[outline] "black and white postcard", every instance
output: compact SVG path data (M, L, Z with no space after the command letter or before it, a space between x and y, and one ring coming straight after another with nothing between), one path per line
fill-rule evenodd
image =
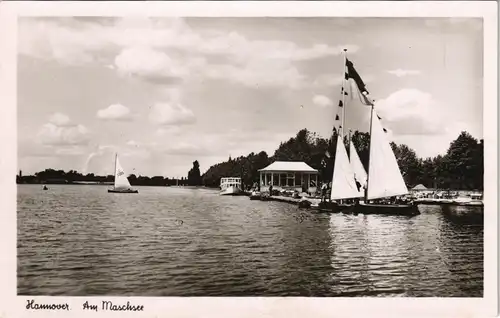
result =
M1 221L2 317L63 315L88 316L130 311L142 317L206 317L373 316L402 315L466 317L496 316L497 306L497 3L491 2L322 2L114 2L33 2L0 4L0 93L2 106Z

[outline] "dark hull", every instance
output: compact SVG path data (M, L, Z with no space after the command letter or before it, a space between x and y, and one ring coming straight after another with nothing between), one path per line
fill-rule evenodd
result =
M298 206L300 208L310 208L311 206L311 202L306 200L301 200L303 201L299 201Z
M270 199L271 198L267 195L263 195L258 198L262 201L269 201Z
M138 193L138 190L120 190L108 189L108 193Z
M372 204L360 203L354 207L354 213L370 214L389 215L395 215L412 216L419 215L420 213L417 205L407 204L409 205L387 204Z
M329 213L351 213L353 212L354 204L340 204L332 202L323 202L319 204L319 210L320 212Z

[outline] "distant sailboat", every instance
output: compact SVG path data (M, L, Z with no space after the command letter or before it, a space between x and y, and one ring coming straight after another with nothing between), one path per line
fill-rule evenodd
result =
M138 193L138 190L136 190L132 188L126 175L123 168L121 166L116 153L115 158L115 175L114 186L112 189L108 189L108 193Z

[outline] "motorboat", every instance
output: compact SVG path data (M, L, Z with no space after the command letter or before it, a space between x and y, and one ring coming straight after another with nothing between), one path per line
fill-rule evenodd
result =
M244 194L243 193L241 182L241 178L237 177L228 177L226 178L221 178L220 185L220 195L231 195L231 196Z

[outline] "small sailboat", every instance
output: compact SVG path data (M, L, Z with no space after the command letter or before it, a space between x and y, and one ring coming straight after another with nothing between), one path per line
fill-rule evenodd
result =
M42 190L48 190L48 187L45 185L43 185Z
M132 188L126 175L123 168L121 166L116 153L115 155L115 175L114 186L112 189L108 189L108 193L138 193L138 190L136 190Z
M408 190L400 170L394 153L387 138L373 105L372 104L371 109L370 138L369 149L369 162L367 176L367 185L365 193L365 201L358 203L355 209L357 213L369 214L373 213L378 214L411 215L420 215L417 204L376 203L370 202L374 200L402 196L408 194Z

